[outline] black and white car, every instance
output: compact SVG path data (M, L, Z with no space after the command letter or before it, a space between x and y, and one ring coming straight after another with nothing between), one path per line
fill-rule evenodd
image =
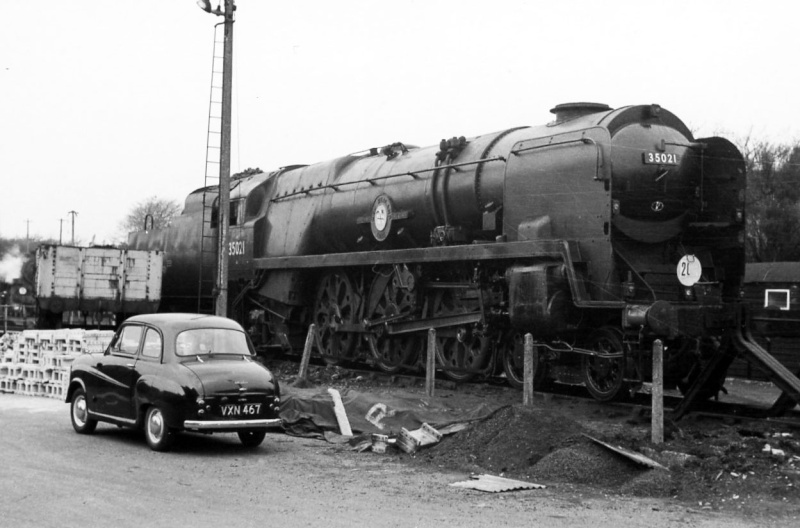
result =
M270 429L281 429L279 383L270 371L256 360L252 343L240 325L230 319L208 315L171 313L142 315L129 318L122 324L105 352L80 356L73 362L66 399L70 404L72 425L79 434L92 434L100 421L128 427L143 428L148 445L157 452L170 449L177 431L191 431L204 433L236 432L244 446L253 447L260 445Z

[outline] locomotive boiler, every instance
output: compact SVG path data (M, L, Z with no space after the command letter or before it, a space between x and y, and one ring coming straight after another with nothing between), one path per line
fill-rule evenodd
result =
M400 142L325 162L232 178L229 216L230 314L247 326L260 350L301 348L308 326L314 322L318 352L329 363L365 361L387 372L420 368L427 330L436 329L437 368L456 382L503 372L512 384L522 384L523 336L529 332L535 340L535 384L583 382L596 399L610 400L650 379L650 355L655 338L665 343L665 385L686 388L718 350L731 344L744 265L745 164L739 151L724 138L695 139L681 119L656 104L616 108L594 103L568 103L554 107L555 120L543 126L514 128L475 137L455 137L423 149ZM169 228L130 234L130 248L165 251L162 310L198 309L211 297L219 214L216 187L205 187L188 195L184 211ZM725 366L701 381L709 395L721 387Z

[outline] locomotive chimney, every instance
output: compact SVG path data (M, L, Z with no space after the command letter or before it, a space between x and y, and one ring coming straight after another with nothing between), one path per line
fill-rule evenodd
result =
M600 103L578 102L566 103L557 105L549 111L557 116L554 124L558 124L586 115L611 110L610 106Z

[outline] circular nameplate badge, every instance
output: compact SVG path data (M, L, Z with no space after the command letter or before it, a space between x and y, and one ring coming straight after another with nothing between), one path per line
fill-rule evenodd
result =
M693 255L685 255L680 260L677 266L677 277L681 284L685 286L692 286L700 280L702 273L702 266L700 260Z
M376 198L372 208L371 231L376 240L383 241L387 238L391 229L392 213L392 205L391 201L387 195L381 195Z

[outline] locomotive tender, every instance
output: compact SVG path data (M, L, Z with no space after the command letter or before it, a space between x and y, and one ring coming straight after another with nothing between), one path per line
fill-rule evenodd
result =
M595 398L609 401L649 379L653 340L664 342L664 385L686 388L720 347L730 347L744 267L745 163L735 145L719 137L696 139L681 120L656 104L613 108L592 102L556 105L554 121L544 126L515 128L471 138L457 137L423 149L400 143L308 166L296 165L231 180L229 313L248 328L257 346L300 350L309 324L315 323L317 348L326 362L367 361L388 372L419 368L428 328L437 329L437 367L456 382L504 371L511 384L522 384L523 336L531 332L536 343L534 383L539 386L553 380L585 384ZM205 187L188 195L184 210L168 228L130 234L130 248L165 251L161 310L198 310L198 300L213 295L207 279L216 259L206 251L217 232L217 187ZM709 395L716 392L724 380L724 369L703 382Z

